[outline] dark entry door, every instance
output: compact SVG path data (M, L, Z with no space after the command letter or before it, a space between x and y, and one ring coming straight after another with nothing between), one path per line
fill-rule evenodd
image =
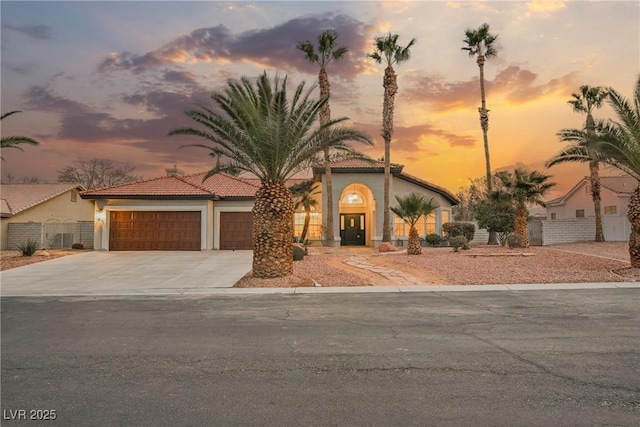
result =
M351 246L358 245L365 246L365 214L341 214L341 244L345 246Z

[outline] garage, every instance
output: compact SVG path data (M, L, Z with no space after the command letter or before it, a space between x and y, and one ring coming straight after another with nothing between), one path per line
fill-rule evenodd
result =
M253 250L252 229L252 212L220 212L220 250Z
M201 211L110 211L109 242L109 250L116 251L135 251L150 250L197 251L201 250Z

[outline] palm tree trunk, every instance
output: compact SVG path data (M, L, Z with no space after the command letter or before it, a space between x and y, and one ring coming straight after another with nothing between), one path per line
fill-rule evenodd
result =
M305 242L309 227L310 221L310 217L311 213L310 209L305 209L305 216L303 228L301 235L301 239L303 243Z
M515 215L514 234L521 238L522 247L527 248L529 247L529 241L527 229L527 223L528 211L524 203L517 203Z
M407 252L408 255L421 255L421 247L419 235L415 225L411 225L409 234L409 238Z
M479 67L480 77L481 101L481 108L478 109L480 117L480 123L483 134L483 138L485 157L486 176L487 186L487 194L492 193L492 185L489 146L488 139L489 116L488 118L489 110L486 109L485 82L484 79L484 65L485 59L483 55L479 55L477 59L477 63ZM488 245L500 245L495 231L489 231Z
M595 242L604 242L605 239L603 231L603 227L601 205L601 199L599 169L599 165L597 161L593 161L589 162L591 190L595 213L596 227Z
M332 175L330 161L330 154L327 148L324 152L324 160L326 187L327 194L325 195L327 203L327 212L324 214L326 219L325 228L325 233L324 237L326 246L335 246L334 221L333 210ZM321 67L318 76L321 97L330 97L330 85L327 73L325 67ZM330 122L330 106L328 101L320 111L319 116L321 125Z
M390 66L385 69L385 73L383 83L384 90L383 113L383 125L382 134L385 146L384 163L384 189L383 212L383 231L382 242L391 242L390 204L390 148L393 131L394 99L397 92L397 78L393 68Z
M293 274L293 253L292 249L293 235L293 216L294 210L291 192L287 187L281 184L265 184L256 193L255 203L252 211L253 215L253 237L254 245L253 268L253 276L261 278L268 278L281 277Z
M629 250L631 267L640 268L640 184L634 191L629 201L627 217L629 219L631 226L631 231L629 239Z

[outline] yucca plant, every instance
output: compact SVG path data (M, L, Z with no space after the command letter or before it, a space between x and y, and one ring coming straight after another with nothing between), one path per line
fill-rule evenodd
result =
M38 249L39 243L37 240L32 239L28 239L27 241L17 245L16 246L23 256L29 257L33 256Z
M319 113L328 101L327 97L316 98L311 96L315 85L306 91L304 82L300 83L289 101L287 89L287 78L281 79L276 76L272 83L265 72L253 84L246 76L238 80L230 79L225 91L213 93L212 98L220 111L201 105L184 113L199 125L195 128L181 128L171 131L169 135L191 135L210 141L212 145L194 144L208 150L220 162L205 175L205 180L216 173L231 170L238 170L256 176L261 181L261 188L256 192L253 212L253 273L255 277L265 278L286 276L293 274L293 256L292 251L294 206L291 192L285 183L294 175L314 165L322 164L324 149L347 153L355 152L347 141L355 141L371 144L370 138L359 130L339 125L348 118L339 118L320 125L316 124Z

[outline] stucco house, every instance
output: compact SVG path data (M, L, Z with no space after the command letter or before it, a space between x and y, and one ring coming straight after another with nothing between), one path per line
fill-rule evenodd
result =
M601 200L603 224L605 239L609 241L627 241L630 233L630 224L627 218L628 205L630 196L638 185L637 180L627 175L621 176L600 177L601 185ZM564 195L546 203L548 221L562 221L573 220L573 222L583 222L587 224L594 224L595 212L591 195L590 181L589 177L584 177L570 190ZM593 225L593 235L595 232L595 225Z
M252 249L251 225L252 221L251 211L260 182L254 178L235 177L221 172L202 182L206 172L184 176L174 167L166 170L168 176L82 192L82 198L95 202L95 248L105 250L229 250ZM332 163L335 245L377 246L381 242L383 190L384 175L382 162L369 162L361 160L346 160ZM403 165L393 165L391 183L392 205L395 204L394 194L402 195L415 191L435 200L440 205L435 214L418 225L421 236L428 232L441 233L442 223L451 220L451 207L459 202L447 190L402 172ZM308 239L317 244L321 244L326 218L321 214L326 208L326 183L323 179L324 168L315 168L313 177L319 184L315 195L318 207L312 211ZM394 233L397 241L408 240L408 230L400 219L394 219ZM295 234L299 235L303 225L305 214L301 208L294 215ZM296 179L287 184L294 184L305 179Z
M82 199L78 194L86 189L80 185L72 183L3 184L0 186L1 250L15 250L17 245L25 244L28 239L36 240L41 248L70 248L73 243L82 243L85 248L92 248L93 241L94 204L90 201Z

